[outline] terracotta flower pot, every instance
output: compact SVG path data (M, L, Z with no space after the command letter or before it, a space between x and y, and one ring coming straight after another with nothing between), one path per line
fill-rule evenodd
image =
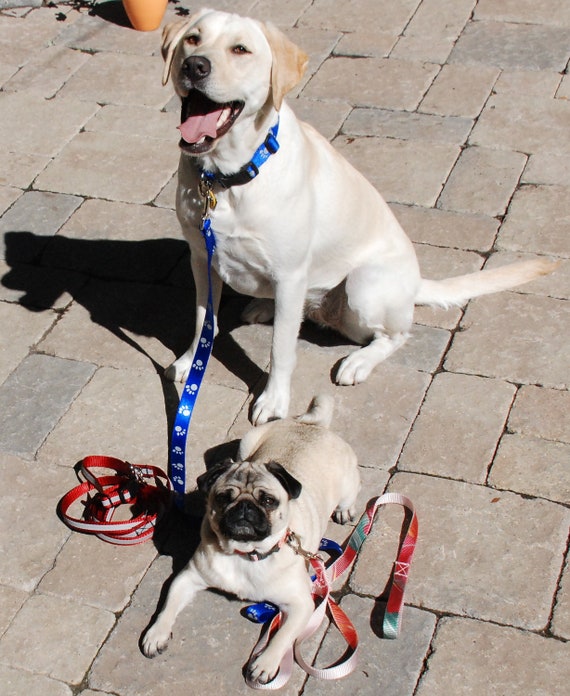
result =
M166 10L168 0L122 0L125 11L134 29L141 31L151 31L157 29L160 25Z

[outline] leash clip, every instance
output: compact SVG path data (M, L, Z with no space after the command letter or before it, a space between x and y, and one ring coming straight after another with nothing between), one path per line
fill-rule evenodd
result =
M217 204L217 199L212 190L213 180L203 171L200 176L199 187L199 192L204 202L204 207L202 215L202 220L205 220L209 215L210 210L214 210Z
M131 462L125 462L129 468L129 473L128 475L131 480L135 481L138 485L142 485L145 481L145 477L143 472L140 467L130 463Z
M286 542L292 549L297 555L300 555L304 558L309 561L314 560L318 560L324 562L323 558L318 554L313 553L306 550L302 547L300 537L296 533L291 530L289 530L286 538Z

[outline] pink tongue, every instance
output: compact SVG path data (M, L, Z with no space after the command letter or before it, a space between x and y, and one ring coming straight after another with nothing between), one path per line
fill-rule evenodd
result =
M191 116L178 127L181 133L182 137L187 143L192 144L196 143L205 136L215 138L217 133L216 124L224 108L221 108L206 114Z

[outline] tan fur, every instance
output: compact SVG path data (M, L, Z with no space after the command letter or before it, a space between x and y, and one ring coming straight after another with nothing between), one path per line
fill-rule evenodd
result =
M331 416L332 400L322 397L314 400L306 414L295 421L287 420L275 421L249 431L240 443L238 461L222 464L222 473L212 472L203 476L214 480L209 484L207 511L202 524L200 545L189 563L175 578L170 587L165 605L142 639L143 653L150 658L166 649L176 617L201 589L213 587L253 601L269 601L280 607L284 617L281 626L268 645L249 665L249 678L264 684L274 677L284 655L307 625L314 607L305 559L286 544L279 546L289 529L295 533L306 551L316 553L331 514L341 524L354 518L354 507L360 484L356 455L348 444L325 427ZM221 521L225 513L242 500L257 501L269 493L279 504L264 512L271 527L266 537L255 541L236 540L223 534ZM275 461L303 487L294 499L270 468ZM243 554L268 554L261 560L256 561ZM225 491L231 491L233 499L227 500Z
M271 24L267 24L262 27L271 49L273 58L271 73L271 82L273 106L278 111L280 110L284 97L298 84L305 72L308 62L308 55L285 37L283 33Z

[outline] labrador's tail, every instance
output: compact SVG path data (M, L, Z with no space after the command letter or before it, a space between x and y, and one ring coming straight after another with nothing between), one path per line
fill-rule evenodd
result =
M438 306L445 308L453 306L461 306L471 299L483 295L493 293L517 286L552 272L558 267L559 263L544 259L538 259L514 263L494 269L487 269L472 273L440 280L434 280L422 279L418 293L415 300L415 304Z

